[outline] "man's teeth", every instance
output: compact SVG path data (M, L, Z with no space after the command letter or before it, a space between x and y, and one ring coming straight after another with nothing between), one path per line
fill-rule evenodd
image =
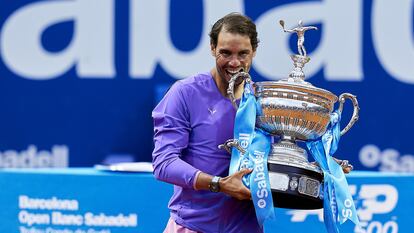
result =
M241 69L237 70L227 70L227 72L233 75L238 73L243 70Z

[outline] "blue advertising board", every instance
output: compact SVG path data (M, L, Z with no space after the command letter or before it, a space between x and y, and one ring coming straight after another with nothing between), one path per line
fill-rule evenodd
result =
M137 232L141 233L162 232L169 218L168 201L172 193L172 185L158 181L149 173L125 173L105 172L87 168L68 168L66 169L6 169L0 171L0 187L7 187L7 192L0 192L1 219L0 232L15 233L121 233ZM360 229L356 227L348 221L341 226L341 232L366 233L403 233L412 232L412 216L411 211L414 204L412 185L414 181L414 175L403 175L394 173L364 172L356 171L347 176L349 187L355 203L360 222ZM276 208L276 219L265 223L265 232L282 232L286 233L307 232L326 232L323 220L323 210L297 210Z
M251 17L257 25L260 42L251 72L254 81L277 80L287 76L292 68L289 54L296 52L296 36L283 33L278 21L284 19L288 28L294 27L301 18L306 25L317 25L320 30L307 32L305 45L311 58L305 69L308 81L337 95L347 92L357 95L361 109L360 120L341 140L336 157L349 159L357 169L405 172L414 172L414 148L411 140L413 107L411 103L414 93L414 21L413 17L414 1L364 0L338 1L334 0L308 1L281 0L277 1L230 0L226 1L201 0L197 1L91 0L60 0L50 1L16 0L12 1L0 0L0 167L49 167L88 166L116 159L126 161L150 161L152 149L152 125L151 112L157 101L171 84L194 73L211 69L215 63L210 54L208 32L217 19L230 12L241 12ZM342 123L344 127L352 112L352 105L346 102Z

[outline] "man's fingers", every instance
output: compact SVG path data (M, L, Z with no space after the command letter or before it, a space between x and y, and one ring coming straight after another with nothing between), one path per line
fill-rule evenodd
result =
M241 170L238 172L238 174L241 178L242 177L247 174L251 173L253 170L254 169L250 169L246 168Z
M337 163L340 165L344 173L348 174L349 173L353 170L353 165L348 162L350 161L346 160L342 160L334 157L332 157L335 161Z
M240 199L241 200L248 200L250 199L251 201L251 194L250 190L246 187L243 187L240 191L241 196Z

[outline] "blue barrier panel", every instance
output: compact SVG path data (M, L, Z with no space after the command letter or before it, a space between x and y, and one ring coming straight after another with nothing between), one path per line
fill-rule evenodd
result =
M0 170L0 204L1 208L0 215L0 232L12 233L16 232L39 233L51 232L68 233L95 233L162 232L168 219L169 215L167 204L172 191L172 186L155 180L151 173L118 173L97 171L93 169L26 170ZM347 176L350 189L356 204L362 228L356 230L352 224L345 223L341 232L368 233L403 233L412 231L411 220L411 210L414 205L414 188L414 176L388 173L360 172L356 171ZM292 233L303 232L325 232L321 210L298 210L276 209L276 220L272 222L266 222L265 233L276 232Z

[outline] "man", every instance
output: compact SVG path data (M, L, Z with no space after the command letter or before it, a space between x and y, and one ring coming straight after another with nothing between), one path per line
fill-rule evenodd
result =
M248 72L251 66L258 44L256 27L250 18L237 13L231 13L218 20L213 26L210 33L211 54L215 59L217 65L209 72L200 73L175 83L155 109L152 114L154 121L154 144L153 159L154 173L157 179L174 184L174 193L169 203L171 218L164 232L206 232L245 233L263 232L257 221L249 189L244 186L241 178L252 171L246 168L228 177L230 155L224 150L218 149L218 145L233 137L234 119L236 113L226 92L230 78L241 70ZM235 97L240 98L243 91L243 82L235 84Z

